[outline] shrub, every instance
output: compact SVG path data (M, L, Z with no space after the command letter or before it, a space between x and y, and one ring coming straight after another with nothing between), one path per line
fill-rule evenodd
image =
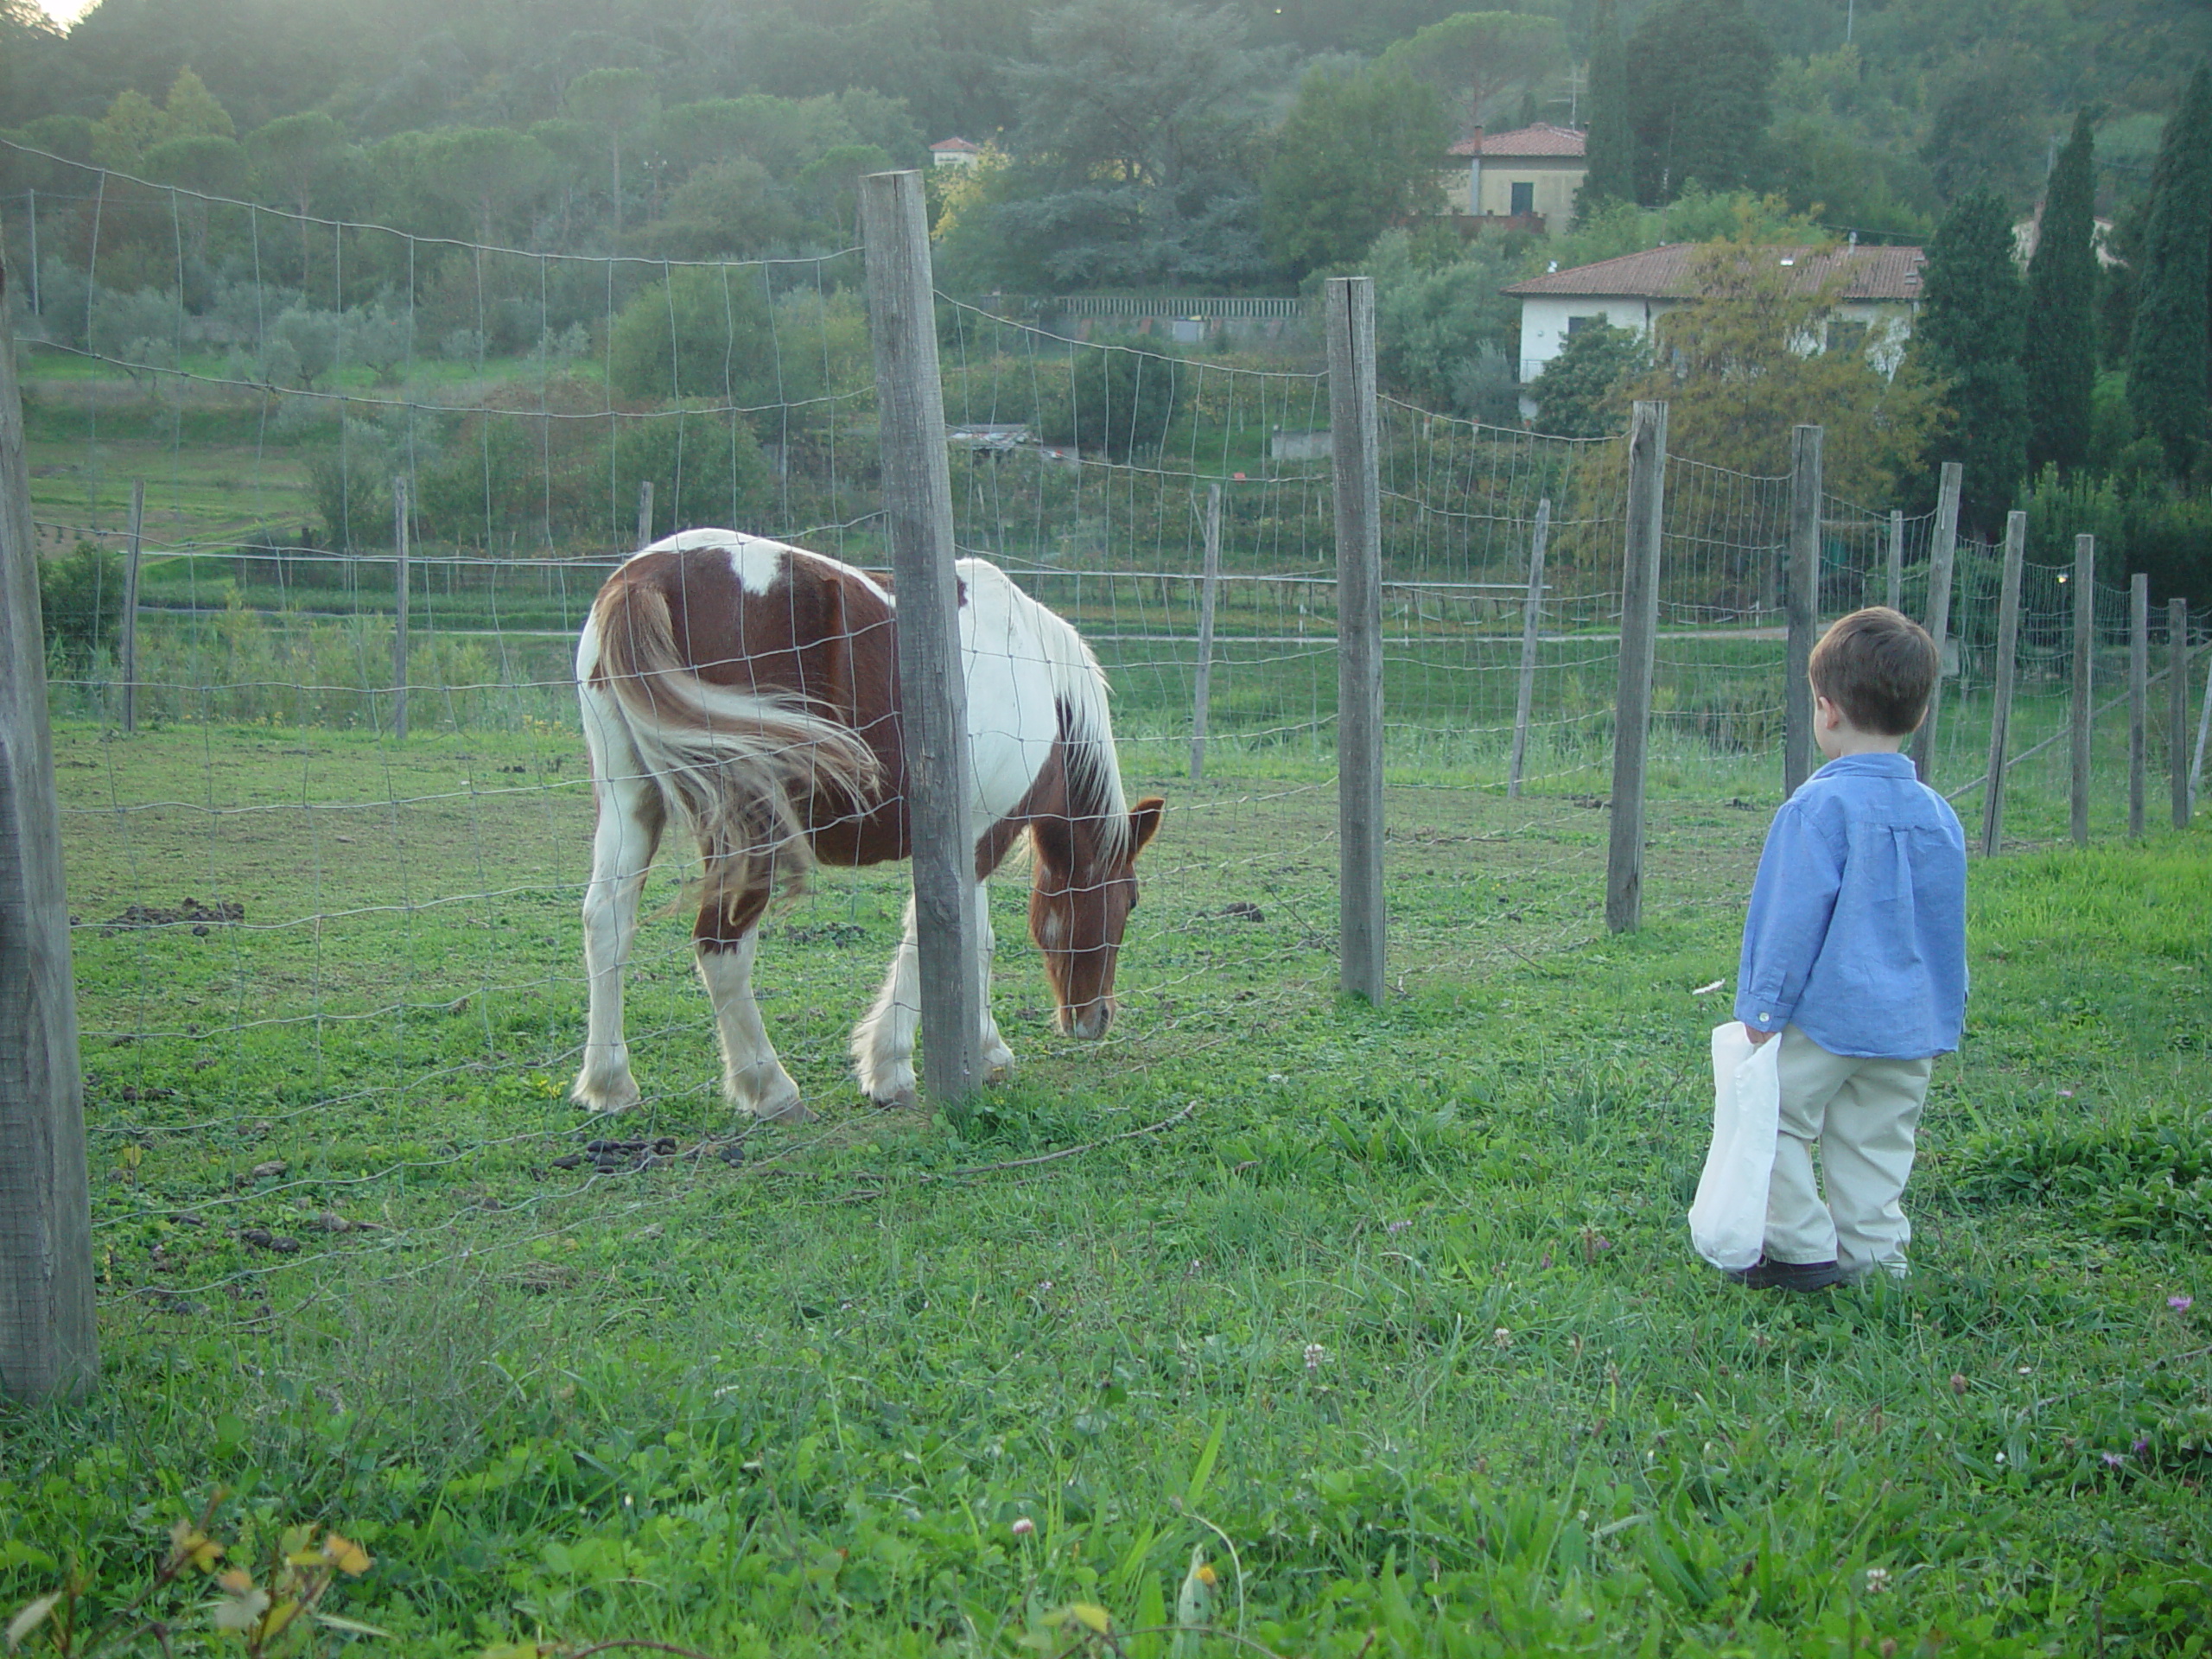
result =
M49 658L76 671L85 667L98 651L113 645L119 628L124 584L121 555L88 541L79 541L68 556L40 563L38 573L44 639Z

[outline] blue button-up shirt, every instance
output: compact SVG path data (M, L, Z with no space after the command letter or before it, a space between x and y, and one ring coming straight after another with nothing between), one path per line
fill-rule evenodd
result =
M1960 1041L1967 985L1965 950L1966 853L1962 827L1946 800L1916 779L1911 760L1899 753L1847 754L1821 767L1779 810L1770 830L1757 875L1743 938L1735 1014L1752 1029L1778 1033L1791 1021L1822 1048L1844 1056L1916 1058L1951 1052Z

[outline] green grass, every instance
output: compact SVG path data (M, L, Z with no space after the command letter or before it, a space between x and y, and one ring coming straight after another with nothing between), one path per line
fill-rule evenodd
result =
M1694 988L1732 974L1741 902L1775 794L1774 762L1662 737L1641 931L1603 932L1604 772L1593 764L1510 804L1439 753L1395 767L1388 800L1393 995L1378 1009L1334 996L1334 793L1305 753L1230 740L1194 787L1162 714L1162 735L1127 750L1131 784L1172 798L1122 967L1123 1015L1103 1047L1052 1036L1014 877L998 884L998 1010L1023 1069L956 1122L868 1113L844 1080L842 1041L890 950L902 891L896 873L827 874L762 950L763 1010L819 1122L734 1139L679 916L649 924L633 970L630 1028L648 1106L617 1128L677 1155L597 1174L562 1091L582 1026L575 909L590 806L565 720L417 736L401 752L366 733L175 726L127 740L69 721L57 733L86 1048L105 1378L83 1407L0 1414L0 1605L21 1605L79 1562L108 1605L147 1580L175 1520L224 1491L216 1531L245 1548L289 1520L334 1525L378 1559L328 1605L396 1634L367 1649L458 1656L509 1640L659 1639L717 1654L1104 1651L1053 1611L1094 1601L1126 1632L1168 1623L1194 1546L1219 1569L1218 1624L1278 1654L2024 1652L2201 1652L2212 1600L2202 1481L2212 1459L2205 1368L2211 843L2202 832L1975 863L1967 1046L1938 1067L1915 1183L1913 1282L1794 1302L1734 1291L1691 1255L1683 1220L1710 1113L1705 1033L1726 1007ZM128 905L243 904L243 919L111 929ZM206 1618L166 1591L187 1652Z

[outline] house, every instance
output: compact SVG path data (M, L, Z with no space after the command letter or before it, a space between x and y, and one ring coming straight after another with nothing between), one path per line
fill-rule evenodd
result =
M983 147L956 136L930 145L933 168L972 166L982 156Z
M2016 264L2024 271L2034 257L2040 242L2043 203L2039 202L2034 214L2017 221L2013 227L2013 255ZM2126 264L2110 248L2115 222L2105 217L2093 218L2091 240L2097 264L2101 269L2109 270Z
M1664 314L1701 297L1700 270L1711 245L1678 244L1542 275L1502 289L1522 302L1520 377L1524 384L1538 376L1574 332L1595 321L1632 329L1648 337ZM1840 278L1837 304L1821 340L1808 349L1829 350L1851 341L1869 353L1885 373L1893 371L1911 332L1920 298L1924 254L1918 247L1854 245L1839 248L1763 247L1752 254L1793 270L1792 289L1810 294Z
M1478 126L1472 136L1450 147L1448 169L1440 179L1449 213L1468 232L1482 228L1517 228L1558 234L1572 222L1576 196L1586 171L1585 132L1576 129L1540 123L1512 131L1488 135Z

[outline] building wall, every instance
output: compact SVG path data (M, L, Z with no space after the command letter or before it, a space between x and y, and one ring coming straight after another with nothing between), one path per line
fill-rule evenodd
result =
M1463 214L1473 211L1490 216L1510 215L1513 183L1524 182L1534 186L1531 211L1546 218L1548 232L1560 235L1572 221L1575 197L1586 171L1586 163L1580 157L1531 158L1485 157L1482 161L1480 204L1471 210L1470 197L1473 170L1471 161L1459 162L1439 176L1448 212Z
M1656 319L1686 302L1675 299L1583 296L1522 296L1520 375L1524 383L1534 378L1565 346L1573 319L1594 318L1648 335ZM1913 307L1905 302L1848 302L1836 308L1834 320L1866 326L1866 348L1884 374L1894 373L1912 330Z

